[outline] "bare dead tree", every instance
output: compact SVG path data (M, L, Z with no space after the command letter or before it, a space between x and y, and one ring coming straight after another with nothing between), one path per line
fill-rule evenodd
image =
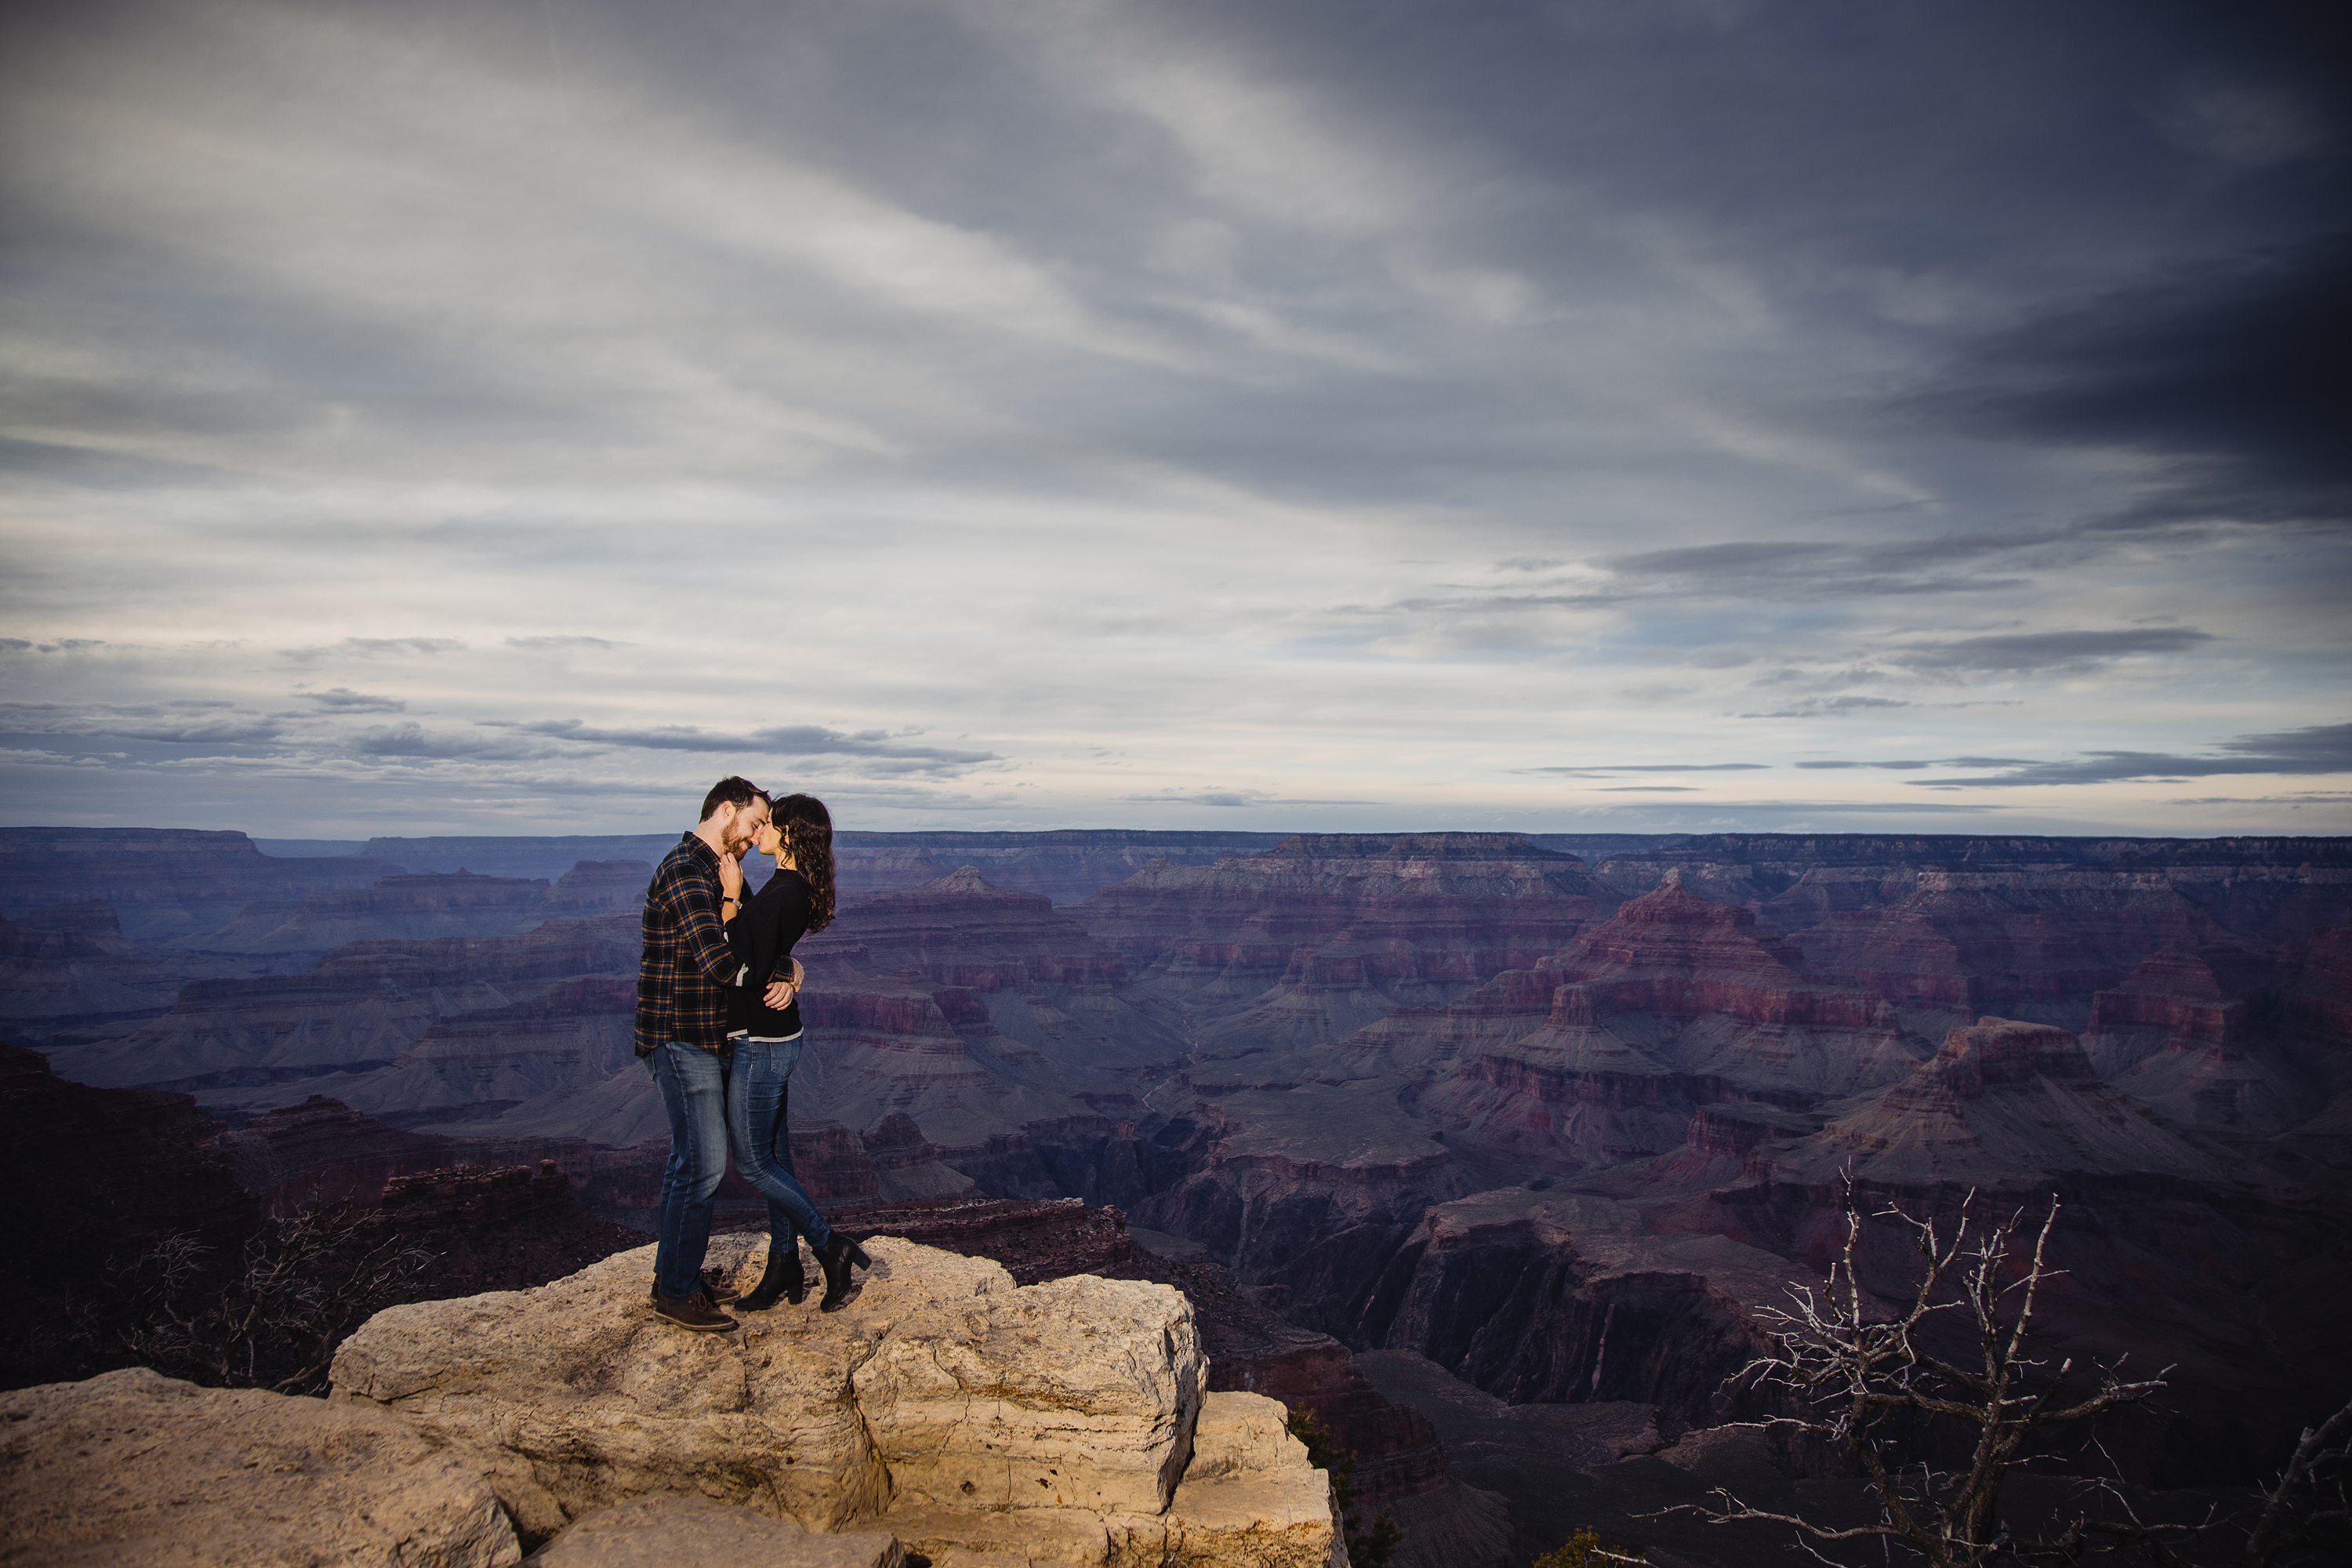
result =
M2347 1460L2347 1446L2352 1446L2352 1401L2316 1427L2304 1429L2296 1449L2276 1484L2263 1495L2263 1507L2249 1537L2243 1561L2252 1568L2300 1561L2344 1561L2352 1558L2352 1460Z
M2084 1422L2144 1399L2165 1385L2163 1375L2128 1382L2116 1367L2099 1366L2071 1394L2072 1357L2053 1368L2028 1353L2028 1335L2041 1287L2053 1275L2047 1247L2061 1205L2053 1195L2026 1257L2017 1257L2023 1209L1997 1223L1977 1217L1971 1191L1948 1237L1938 1224L1892 1206L1876 1215L1910 1227L1923 1268L1913 1297L1890 1316L1875 1314L1855 1275L1864 1221L1848 1179L1844 1241L1824 1289L1792 1285L1790 1307L1759 1309L1771 1347L1728 1381L1780 1390L1801 1414L1753 1422L1822 1439L1849 1454L1870 1481L1882 1508L1877 1522L1833 1530L1798 1516L1749 1506L1726 1489L1693 1510L1714 1522L1766 1521L1790 1526L1814 1557L1832 1562L1815 1543L1875 1541L1908 1548L1937 1568L1954 1568L2065 1555L2063 1540L2022 1543L2007 1535L1998 1513L2003 1483L2038 1432ZM1966 1465L1947 1469L1906 1454L1907 1429L1920 1423L1957 1423L1969 1449ZM2077 1545L2130 1538L2154 1542L2166 1527L2076 1520ZM1945 1320L1955 1320L1960 1341L1973 1337L1975 1354L1949 1360L1922 1341Z
M288 1393L311 1393L320 1387L341 1338L368 1312L400 1297L431 1263L431 1255L404 1241L374 1211L314 1202L299 1209L273 1216L247 1238L234 1268L208 1267L208 1249L186 1234L163 1237L119 1273L119 1284L131 1310L119 1337L124 1351L162 1371L219 1386L259 1386Z

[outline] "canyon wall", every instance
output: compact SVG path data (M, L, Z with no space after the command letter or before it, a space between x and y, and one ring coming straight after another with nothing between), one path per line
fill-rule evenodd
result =
M1478 835L1224 836L844 835L844 907L835 927L803 942L811 1046L794 1084L795 1152L826 1203L1080 1197L1194 1247L1225 1290L1315 1346L1262 1372L1345 1419L1347 1377L1299 1370L1337 1355L1415 1356L1508 1401L1643 1407L1664 1436L1726 1416L1720 1373L1751 1343L1751 1310L1825 1266L1849 1171L1872 1203L1948 1215L1972 1187L1982 1204L2060 1205L2072 1281L2050 1297L2048 1331L2072 1353L2180 1363L2173 1412L2127 1456L2144 1477L2185 1479L2253 1470L2352 1377L2315 1307L2352 1297L2341 1219L2352 1190L2352 847L2344 841L1736 835L1640 841ZM193 1094L300 1179L342 1165L355 1192L405 1165L551 1161L598 1212L644 1225L666 1140L656 1101L625 1043L636 938L629 884L665 841L377 841L364 855L275 860L232 834L110 857L103 840L18 834L0 849L0 994L63 1079ZM289 945L305 932L352 937L312 958ZM335 921L423 922L363 936ZM1896 1291L1899 1250L1872 1263Z

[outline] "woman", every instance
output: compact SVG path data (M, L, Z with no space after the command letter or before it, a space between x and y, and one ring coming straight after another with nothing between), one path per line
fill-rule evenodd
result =
M759 1285L734 1303L739 1310L765 1310L781 1296L797 1305L806 1293L797 1238L805 1234L824 1274L821 1310L836 1311L846 1302L854 1268L870 1268L870 1258L855 1242L833 1231L793 1173L787 1129L789 1079L803 1050L803 1026L797 998L802 972L791 951L803 933L825 928L835 912L831 817L820 800L793 794L773 801L772 820L759 830L753 845L777 860L777 871L726 926L730 947L743 965L730 1000L732 1059L727 1089L729 1131L738 1171L769 1203L771 1237L766 1270ZM740 895L740 866L721 865L730 899Z

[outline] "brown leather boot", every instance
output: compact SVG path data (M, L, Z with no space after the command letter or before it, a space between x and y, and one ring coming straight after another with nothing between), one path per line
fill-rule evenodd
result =
M656 1293L653 1298L652 1310L656 1315L686 1329L699 1331L723 1332L736 1331L740 1326L738 1321L719 1310L705 1290L698 1289L688 1296L673 1298Z

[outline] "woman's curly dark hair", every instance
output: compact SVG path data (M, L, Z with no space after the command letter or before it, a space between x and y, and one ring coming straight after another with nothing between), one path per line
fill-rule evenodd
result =
M771 816L784 837L782 847L811 888L812 899L808 931L821 931L832 922L835 910L835 874L831 818L825 805L814 796L796 793L773 799Z

